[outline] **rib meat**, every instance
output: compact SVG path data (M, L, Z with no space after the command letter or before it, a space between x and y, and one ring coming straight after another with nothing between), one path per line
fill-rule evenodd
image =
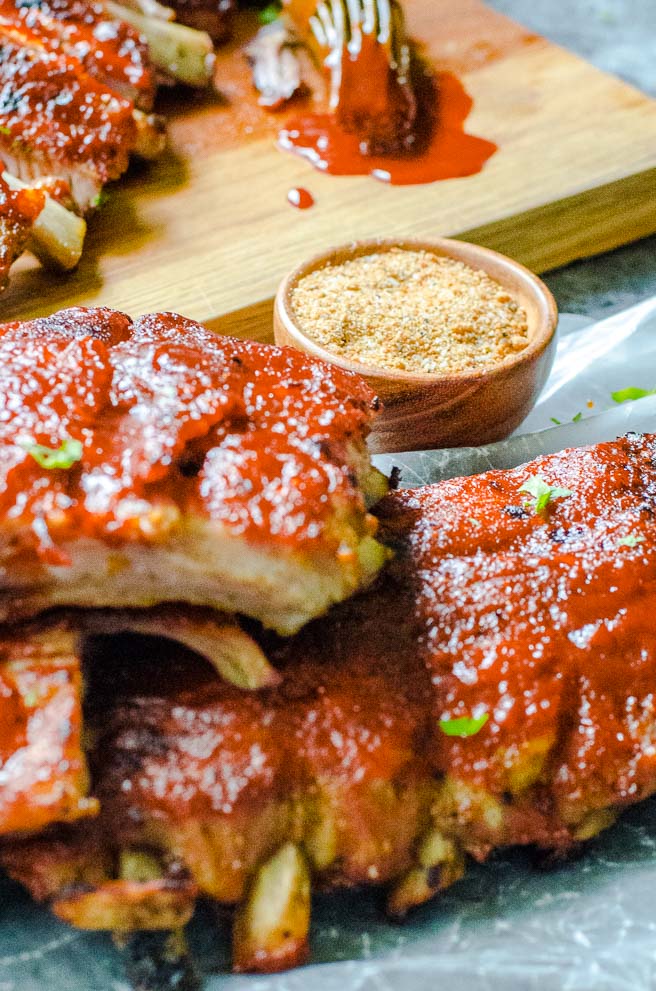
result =
M0 617L13 620L54 606L141 607L178 600L251 616L283 633L290 633L373 578L387 554L374 537L375 519L366 513L365 500L375 501L385 489L384 478L371 467L365 443L375 397L358 377L307 358L295 351L218 337L195 323L171 314L149 315L134 322L114 311L73 309L42 320L0 326L0 479ZM37 458L66 449L82 448L64 468L47 468Z
M92 205L105 183L120 176L127 167L130 155L136 147L138 133L131 102L122 99L87 75L78 61L62 54L32 44L26 36L22 37L0 25L0 155L8 170L27 183L46 175L64 179L70 186L75 201L82 210Z
M0 172L0 293L4 290L7 284L11 266L24 251L34 223L43 209L46 201L44 193L37 189L11 190Z
M109 18L100 5L84 0L3 0L0 4L0 25L6 28L16 28L35 43L78 60L90 76L111 89L119 96L132 102L142 110L150 110L154 99L155 81L147 46L137 31L124 21Z
M88 662L87 720L96 743L90 758L100 817L3 849L3 863L40 898L51 898L55 912L78 925L97 929L100 914L88 885L95 886L106 924L117 925L128 874L115 866L125 857L154 857L161 866L160 887L172 875L190 878L189 905L197 889L223 902L240 903L235 930L235 965L240 969L273 969L305 958L309 871L317 887L389 883L389 910L398 916L460 877L467 854L482 861L494 847L528 843L564 852L608 826L622 809L656 791L656 717L653 688L656 677L656 437L630 435L618 441L540 459L528 466L389 495L378 508L383 538L397 555L375 588L335 608L329 617L312 623L291 641L263 640L263 647L284 678L278 687L249 695L224 685L200 659L171 646L149 653L138 639L97 640ZM535 477L561 490L543 507L521 489ZM158 900L148 879L139 890L150 928L156 928Z
M76 636L64 628L50 627L47 632L22 635L5 634L0 655L0 834L37 831L51 823L72 821L97 811L97 800L88 797L88 773L81 743L81 675Z
M218 674L243 690L275 685L281 680L260 649L233 618L205 610L165 606L159 609L110 611L60 611L40 618L38 622L4 630L0 658L0 835L37 832L52 823L70 822L98 812L98 801L89 795L89 781L82 741L82 686L81 653L86 638L115 636L129 632L139 634L146 648L157 651L158 638L186 645L207 661Z

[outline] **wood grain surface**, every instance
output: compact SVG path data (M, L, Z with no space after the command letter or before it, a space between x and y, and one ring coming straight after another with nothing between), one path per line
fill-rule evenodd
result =
M110 305L135 315L152 310L176 310L224 332L269 340L273 297L280 279L303 258L343 241L376 236L461 236L508 253L538 272L607 249L656 230L656 102L473 0L405 0L411 32L422 41L434 65L459 73L475 102L466 130L499 143L499 150L479 175L422 186L391 187L369 178L332 177L317 173L304 161L275 149L275 136L286 115L270 115L258 107L239 46L255 25L247 19L233 45L219 54L216 78L221 97L179 92L164 95L160 105L170 117L169 151L155 166L138 166L111 190L109 201L92 221L86 251L79 269L69 278L48 274L30 260L21 261L9 292L0 300L0 318L9 319L45 313L66 305ZM312 190L317 206L302 213L287 205L287 191L298 184Z

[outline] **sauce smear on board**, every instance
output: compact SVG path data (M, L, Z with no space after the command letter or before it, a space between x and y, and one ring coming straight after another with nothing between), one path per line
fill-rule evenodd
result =
M414 149L395 156L362 154L357 135L344 131L330 113L312 113L293 117L279 133L279 147L304 157L317 169L336 175L369 175L394 185L421 184L478 173L498 148L494 143L466 133L463 127L474 103L458 78L450 72L425 73L420 76L416 86L419 110Z

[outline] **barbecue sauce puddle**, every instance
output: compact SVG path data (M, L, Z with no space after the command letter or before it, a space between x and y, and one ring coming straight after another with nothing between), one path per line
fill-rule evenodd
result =
M291 118L279 132L278 145L281 150L295 154L307 160L317 170L336 175L369 175L378 180L393 185L415 185L477 174L499 147L493 142L465 133L465 123L473 106L473 101L456 75L446 71L435 71L418 60L413 82L418 105L417 121L410 150L393 156L363 154L358 136L345 131L329 112L300 114Z

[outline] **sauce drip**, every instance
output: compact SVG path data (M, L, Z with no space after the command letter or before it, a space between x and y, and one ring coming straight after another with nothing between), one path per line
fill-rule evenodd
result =
M311 208L315 202L314 198L310 192L303 188L295 187L290 189L287 195L288 202L294 207L301 210L305 210Z
M474 103L458 78L450 72L425 72L417 79L416 90L419 107L413 150L399 155L368 155L362 152L358 135L344 131L330 113L319 113L299 115L291 119L279 133L278 143L280 148L304 157L317 169L336 175L368 175L393 185L421 184L478 173L498 148L494 143L466 133L463 127Z

